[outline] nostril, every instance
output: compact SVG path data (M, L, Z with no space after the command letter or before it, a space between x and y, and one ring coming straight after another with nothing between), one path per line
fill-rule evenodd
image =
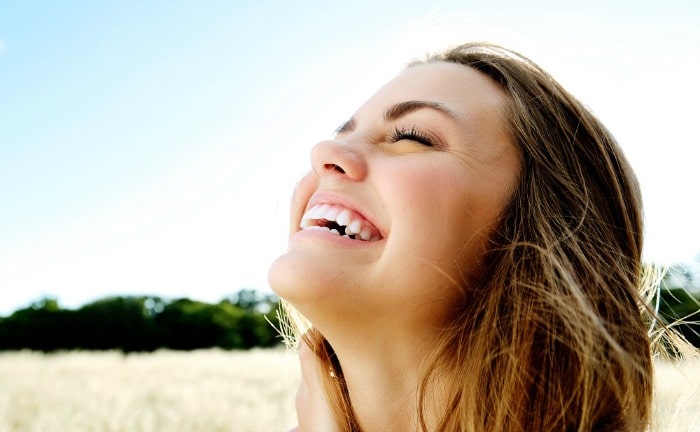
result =
M330 140L326 140L319 143L312 148L311 153L311 162L312 168L318 176L326 176L343 181L360 181L364 179L368 171L367 159L362 146L348 143Z
M330 170L334 170L342 174L345 174L345 170L343 168L336 164L325 164L325 168Z

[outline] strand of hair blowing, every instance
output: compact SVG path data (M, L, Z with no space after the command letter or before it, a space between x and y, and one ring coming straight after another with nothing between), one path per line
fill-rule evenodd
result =
M500 84L510 96L508 118L512 139L522 156L523 168L520 184L502 217L488 253L481 283L465 290L464 301L428 359L418 394L420 411L417 416L423 430L478 432L509 431L554 431L640 432L648 427L651 408L652 363L640 289L642 231L641 200L635 177L611 135L599 121L540 68L516 53L488 44L466 44L431 58L427 61L446 61L478 69ZM309 341L326 369L326 389L336 416L347 432L359 431L339 365L330 347L320 334L310 333ZM425 413L437 380L447 401L437 419L427 419Z
M633 174L608 130L547 74L522 56L492 46L464 45L431 60L460 63L483 72L502 85L510 97L510 131L523 157L523 173L520 186L504 216L487 261L490 265L480 286L472 292L443 344L442 355L434 359L462 377L451 391L460 415L446 414L439 430L510 431L643 431L650 421L652 364L647 330L640 308L642 301L640 290L642 226L640 193Z

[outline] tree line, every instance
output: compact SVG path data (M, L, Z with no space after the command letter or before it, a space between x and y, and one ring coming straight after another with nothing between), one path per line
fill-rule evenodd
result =
M122 296L105 298L85 305L77 309L63 309L54 298L44 298L5 317L0 317L0 350L13 350L28 349L48 352L59 350L92 350L153 351L159 349L190 350L217 347L224 349L247 349L255 347L270 347L283 343L277 331L279 327L279 298L250 289L244 289L214 304L184 298L169 300L155 296ZM700 348L700 296L695 276L679 267L671 267L662 281L658 314L694 345Z
M673 288L669 289L662 289L659 311L659 315L664 319L665 324L679 332L685 339L696 347L700 348L700 296L692 293L685 289L679 288Z
M694 272L682 265L672 265L667 270L661 282L659 309L659 314L667 325L675 329L680 333L693 345L700 348L700 275L696 268Z
M0 350L12 350L27 349L49 352L59 350L91 350L152 351L162 348L178 350L189 350L216 347L227 349L247 349L255 347L269 347L279 344L281 340L276 329L279 325L278 317L279 301L274 295L261 293L255 290L244 289L215 304L211 304L186 298L168 300L153 296L121 296L105 298L85 305L77 309L63 309L54 298L45 298L0 319Z

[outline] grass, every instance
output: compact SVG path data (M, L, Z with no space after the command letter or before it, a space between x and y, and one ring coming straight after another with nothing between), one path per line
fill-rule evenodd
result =
M255 350L248 352L228 352L217 349L191 352L160 351L150 354L123 354L116 352L71 352L52 354L29 352L0 353L0 432L127 432L205 432L284 432L295 423L294 396L299 380L296 356L283 350ZM659 363L657 378L657 432L700 432L700 364L691 364L680 367Z
M0 432L51 432L56 431L103 432L208 431L264 432L285 431L295 423L294 396L299 379L295 355L279 350L240 352L208 350L191 352L162 351L151 354L123 354L115 352L71 352L45 355L32 352L0 353Z
M657 362L656 367L655 390L655 430L661 432L700 432L700 363L696 362L689 363L679 366L675 364Z

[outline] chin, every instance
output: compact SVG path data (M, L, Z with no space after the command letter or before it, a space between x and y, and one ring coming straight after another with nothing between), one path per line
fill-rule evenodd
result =
M268 271L268 281L271 288L277 295L298 307L303 304L310 303L337 301L337 293L333 288L339 285L339 280L344 272L336 268L330 268L317 262L310 264L310 258L305 253L297 251L284 253L272 263Z
M368 307L368 303L376 299L363 288L366 284L361 283L364 277L345 268L339 268L333 258L325 261L317 256L310 256L308 252L296 250L283 254L272 263L268 272L268 282L274 292L289 303L317 328L324 333L337 331L338 326L346 330L360 328L371 323L374 318L373 308Z
M318 283L318 276L310 273L307 264L293 254L287 253L277 258L271 265L268 271L268 282L270 287L278 296L286 301L307 320L315 327L319 324L316 314L321 310L326 309L325 305L328 301L328 293L324 294Z
M270 266L267 276L270 288L280 297L288 301L292 301L292 297L294 296L295 288L299 284L298 279L299 270L295 271L294 266L287 254L283 254L274 260Z

